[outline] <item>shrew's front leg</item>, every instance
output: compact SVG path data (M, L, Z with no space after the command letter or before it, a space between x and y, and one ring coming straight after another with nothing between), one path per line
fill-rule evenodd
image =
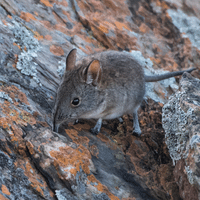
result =
M103 119L99 118L94 128L90 128L92 129L90 130L92 134L97 135L100 131L102 124L102 120Z

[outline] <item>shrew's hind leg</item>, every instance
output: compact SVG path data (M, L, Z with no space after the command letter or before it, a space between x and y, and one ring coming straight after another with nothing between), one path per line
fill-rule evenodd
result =
M133 133L137 134L139 137L141 134L141 130L139 124L137 110L139 109L136 109L133 113Z
M123 123L123 121L122 117L119 117L118 119L120 123Z

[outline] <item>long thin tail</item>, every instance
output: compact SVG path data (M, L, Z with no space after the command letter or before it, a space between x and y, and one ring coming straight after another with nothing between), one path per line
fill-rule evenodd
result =
M181 75L185 72L191 73L192 71L196 70L196 68L192 68L190 69L181 71L171 72L159 75L150 76L146 76L145 74L145 82L154 82L166 79L177 76Z

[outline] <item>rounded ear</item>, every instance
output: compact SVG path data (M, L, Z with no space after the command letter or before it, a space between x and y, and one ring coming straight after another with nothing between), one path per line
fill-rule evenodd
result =
M74 69L76 60L76 54L77 50L76 49L72 49L69 53L66 59L66 70L64 71L69 71L73 69Z
M96 86L100 83L101 79L102 72L102 68L100 63L99 60L93 60L86 69L85 72L85 79L87 84L91 84L91 83L95 86Z

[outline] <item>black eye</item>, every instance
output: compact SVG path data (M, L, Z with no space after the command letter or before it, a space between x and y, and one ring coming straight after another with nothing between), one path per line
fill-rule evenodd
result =
M74 98L71 103L72 103L73 106L78 106L80 103L80 99L78 98Z

